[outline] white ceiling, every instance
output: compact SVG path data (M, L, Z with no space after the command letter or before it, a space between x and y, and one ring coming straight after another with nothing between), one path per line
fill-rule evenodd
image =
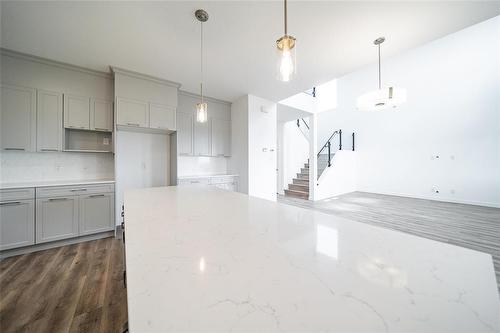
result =
M333 2L289 1L289 33L297 37L298 76L290 84L275 80L276 59L275 40L282 35L282 1L172 2L45 2L1 1L1 46L15 50L107 72L109 64L179 82L186 91L197 92L199 83L199 24L192 15L197 8L205 8L211 17L205 26L206 59L205 82L206 95L230 101L248 93L277 101L376 61L376 51L371 42L381 35L388 39L383 48L383 55L387 57L438 38L478 22L500 14L500 2L462 1L424 2L357 2L345 1Z

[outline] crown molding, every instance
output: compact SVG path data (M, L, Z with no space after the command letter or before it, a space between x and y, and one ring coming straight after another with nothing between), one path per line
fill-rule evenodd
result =
M231 102L226 101L210 97L206 96L203 96L203 99L211 102L229 105L230 107L231 103ZM200 98L200 95L198 94L193 93L181 90L179 90L179 95L182 95L195 98Z
M50 59L45 58L12 50L4 48L0 48L0 52L2 56L6 56L19 59L35 62L65 69L70 70L76 71L109 79L113 79L111 73L94 70L79 66Z
M113 66L110 66L110 68L113 73L117 73L129 76L136 78L143 79L170 86L174 87L178 89L181 87L181 84L173 81L171 81L153 76L121 68Z

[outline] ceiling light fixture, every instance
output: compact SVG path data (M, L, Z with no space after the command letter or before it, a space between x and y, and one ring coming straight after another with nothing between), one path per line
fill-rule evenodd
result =
M380 50L381 44L385 41L385 37L379 37L373 42L378 48L378 90L372 91L359 96L357 100L357 109L363 111L374 111L386 109L390 107L394 108L406 102L406 89L392 87L382 88L381 83L381 54Z
M287 34L287 0L284 0L284 35L276 41L278 53L278 79L282 81L287 82L291 80L296 71L296 60L295 49L296 40L294 37Z
M196 103L196 118L197 122L202 123L207 122L208 117L207 112L208 106L206 102L204 102L203 89L203 23L207 21L209 17L208 13L205 10L199 9L195 11L195 16L201 24L200 35L200 74L201 72L200 79L200 103Z

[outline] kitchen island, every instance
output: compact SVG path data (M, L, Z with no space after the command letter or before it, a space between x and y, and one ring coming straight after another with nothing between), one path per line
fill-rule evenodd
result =
M130 332L173 332L186 331L209 332L288 332L498 332L500 328L500 305L491 255L372 226L325 214L247 196L206 186L184 186L133 190L125 193L125 218L128 315Z

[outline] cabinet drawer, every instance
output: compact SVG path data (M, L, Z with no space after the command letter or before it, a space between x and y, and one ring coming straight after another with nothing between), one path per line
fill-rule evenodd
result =
M34 199L35 193L35 189L33 188L19 188L17 189L4 189L0 190L0 201L8 201L17 200L30 199Z
M47 187L41 187L36 189L37 198L57 197L66 196L74 196L83 194L104 193L110 193L114 192L114 184L100 184L98 185L82 185L78 186L74 185L69 186Z
M34 212L34 199L28 200L20 200L12 202L6 202L0 203L0 250L5 250L34 244L35 237Z
M192 178L188 179L178 179L178 185L182 185L197 184L201 184L208 185L209 183L209 179L207 178Z
M218 177L212 177L210 180L210 184L219 184L228 183L232 183L235 181L235 177L233 176L222 176Z

